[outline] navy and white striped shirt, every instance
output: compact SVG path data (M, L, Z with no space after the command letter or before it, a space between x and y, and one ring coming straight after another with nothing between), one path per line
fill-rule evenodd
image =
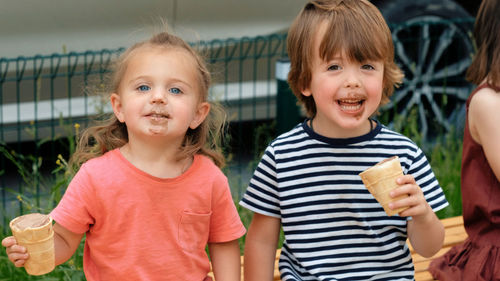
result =
M382 207L364 186L358 174L384 159L395 155L399 156L404 173L413 175L433 210L438 211L448 205L443 192L437 181L423 152L408 138L391 130L377 122L377 126L366 135L345 139L332 139L316 134L305 122L275 139L267 148L240 203L244 207L261 214L280 218L285 236L285 241L282 249L279 265L282 280L414 280L414 270L409 250L406 244L407 234L407 219L399 216L388 217Z

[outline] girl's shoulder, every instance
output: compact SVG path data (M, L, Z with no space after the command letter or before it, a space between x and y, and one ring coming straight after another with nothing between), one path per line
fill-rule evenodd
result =
M209 174L213 174L218 176L222 175L223 177L223 173L222 171L214 162L211 158L205 155L201 154L195 154L194 156L193 163L191 168L196 171Z
M92 158L83 163L80 169L91 170L97 170L97 171L101 170L101 169L105 171L109 169L109 167L110 167L114 166L120 162L124 161L124 159L121 155L118 148L113 150L105 152L104 154L94 158Z

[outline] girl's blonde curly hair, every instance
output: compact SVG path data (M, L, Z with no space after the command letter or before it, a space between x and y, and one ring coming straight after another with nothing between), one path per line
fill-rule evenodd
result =
M195 129L188 129L181 148L179 152L179 158L190 157L197 153L205 155L211 158L218 167L224 167L225 160L220 147L220 141L225 128L226 116L224 111L219 104L208 100L208 96L211 80L210 73L204 60L191 46L182 39L174 35L167 32L162 32L155 35L148 40L137 43L126 50L116 61L111 75L107 79L108 85L105 85L105 92L108 96L112 93L117 91L130 59L134 55L135 51L143 47L178 48L187 51L194 59L197 65L197 69L200 93L200 102L209 102L211 106L210 112L206 119ZM97 121L95 125L88 128L83 132L79 140L75 151L70 160L70 166L75 171L85 162L90 159L100 156L109 151L122 146L128 142L128 136L126 124L119 122L115 115L113 113L103 120Z

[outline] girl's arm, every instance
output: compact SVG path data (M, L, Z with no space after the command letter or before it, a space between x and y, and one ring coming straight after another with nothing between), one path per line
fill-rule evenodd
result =
M253 218L246 237L244 259L244 281L268 281L274 279L274 266L280 230L281 223L280 219L255 213L254 214Z
M482 146L489 165L495 174L498 181L500 181L500 154L498 150L498 145L500 142L500 127L497 125L500 124L500 115L498 111L500 107L500 93L496 93L493 89L485 88L479 91L472 99L469 106L469 113L468 117L470 133L475 141Z
M53 226L54 234L55 259L55 264L58 265L63 263L67 261L75 252L79 245L84 234L80 234L72 232L60 225L56 222Z
M241 269L240 252L239 247L238 240L234 240L229 242L217 243L209 243L208 245L215 279L218 281L224 281L228 280L230 281L237 280L241 280Z
M443 244L445 234L443 225L427 202L421 189L416 183L414 177L410 175L405 175L398 178L397 182L400 186L391 192L391 197L396 197L405 194L409 195L409 197L390 203L389 207L396 209L402 207L410 207L398 215L406 217L410 216L413 218L408 221L408 225L407 229L409 241L417 253L424 257L431 257L440 250Z
M60 225L56 223L53 225L54 235L55 261L56 265L62 264L66 261L73 255L77 248L84 234L73 233ZM6 252L9 258L13 264L17 267L22 267L28 258L28 255L25 247L18 245L14 237L10 236L3 239L2 244L6 248Z

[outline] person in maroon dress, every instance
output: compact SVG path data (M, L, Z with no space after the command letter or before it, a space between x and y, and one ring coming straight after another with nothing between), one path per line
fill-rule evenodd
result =
M478 47L477 52L467 72L467 80L479 86L471 93L466 103L467 116L464 133L461 178L461 185L464 225L469 237L466 241L454 247L443 256L433 261L430 266L429 270L436 279L443 281L500 280L500 0L483 0L479 9L474 28L474 38Z

